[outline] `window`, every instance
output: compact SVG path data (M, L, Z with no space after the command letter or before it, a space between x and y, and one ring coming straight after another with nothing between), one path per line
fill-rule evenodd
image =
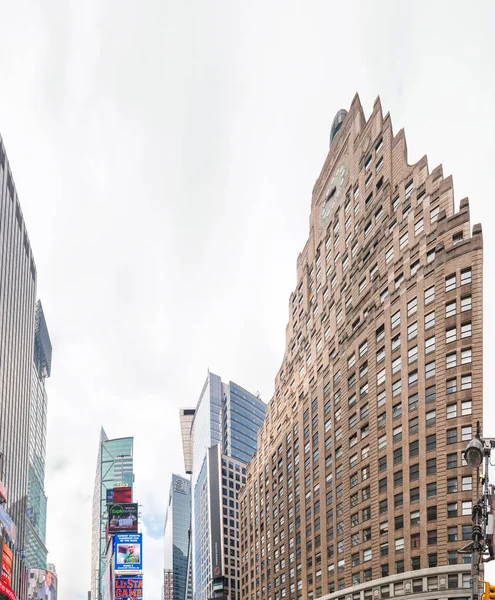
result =
M412 298L407 304L407 315L410 316L416 312L417 308L417 298Z
M428 536L428 545L436 545L437 543L437 530L431 530L427 532Z
M457 404L447 404L447 419L453 419L458 416L457 415ZM448 390L449 381L453 381L448 379L447 384L447 393L449 393Z
M414 322L408 326L408 340L411 340L417 337L417 322Z
M379 408L385 405L386 399L386 392L387 391L383 390L377 395L377 407Z
M377 328L376 333L376 342L377 342L381 341L384 337L385 333L385 329L383 323L381 326Z
M461 402L461 414L462 416L471 415L472 413L472 402L473 401L470 400Z
M432 475L436 473L436 458L432 458L432 459L427 460L427 467L426 471L427 475Z
M410 272L412 278L415 274L416 274L419 269L420 265L420 261L418 260L416 260L416 261L412 263L410 267Z
M404 538L399 538L395 540L395 550L396 552L405 550L404 549Z
M386 435L384 435L379 438L378 439L378 449L380 450L385 448L386 446Z
M402 448L397 448L395 451L394 449L393 458L394 465L399 464L402 462Z
M359 356L362 357L367 351L368 347L367 340L365 340L359 347Z
M409 420L409 432L410 434L417 433L419 429L419 419L418 417L414 417L410 419Z
M435 325L435 312L433 311L425 315L425 329L429 329Z
M393 395L394 397L400 394L401 392L401 380L399 379L399 380L395 382L394 381L392 385Z
M410 364L416 361L418 356L418 348L416 345L408 350L408 364Z
M392 361L392 374L394 374L400 371L401 369L401 359L399 356L398 358Z
M457 428L452 428L454 429L448 429L447 432L447 443L448 445L452 444L457 443ZM457 462L457 457L456 459L456 464Z
M454 327L452 328L448 328L446 331L446 343L448 343L452 342L456 340L456 328Z
M400 347L400 334L399 334L393 338L392 339L391 346L392 352L393 352Z
M387 264L393 260L394 256L394 250L393 246L389 248L386 253L386 264Z
M415 487L410 490L410 503L419 502L420 498L420 494L419 487Z
M458 492L457 477L453 477L455 478L448 478L447 481L447 493L454 493Z
M392 329L393 329L399 325L400 325L400 311L398 311L392 315L391 320L391 325Z
M462 349L461 352L461 364L466 364L471 363L472 359L472 351L471 347L466 349Z
M471 296L463 296L465 297L461 297L461 312L463 312L468 311L472 309L472 300Z
M461 488L462 491L472 491L472 476L470 475L468 476L464 476L462 477Z
M448 292L455 289L456 287L456 275L455 273L445 278L445 291Z
M431 451L435 449L436 449L436 436L437 435L433 434L426 437L426 448L427 452Z
M425 342L425 353L427 354L432 352L435 351L435 335L431 337L426 339Z
M402 249L408 244L408 234L406 231L400 238L399 244L399 248Z
M435 206L430 212L430 220L431 224L432 224L437 221L439 215L440 209L440 207L439 206Z
M471 516L472 512L472 502L470 501L463 501L462 504L462 515L465 516Z
M427 264L431 264L435 259L435 249L433 249L427 252Z
M472 333L472 327L471 322L466 322L468 323L461 324L461 339L464 338L471 337Z
M383 456L379 458L378 462L379 472L382 472L386 470L387 466L387 457L385 456Z
M448 532L448 542L457 542L458 540L458 527L456 526L450 526L452 527L448 527L447 534Z
M458 515L457 502L452 502L454 503L448 503L447 506L447 514L448 518L455 517Z
M377 373L377 385L380 385L384 383L385 381L385 369L383 369Z
M472 273L471 268L469 268L461 271L461 286L472 282Z
M415 465L410 465L409 470L409 479L410 481L414 481L419 479L419 464L413 464Z
M416 222L415 225L415 236L419 235L423 230L424 228L424 221L422 217L421 219Z
M427 484L427 498L430 498L436 496L436 482L432 482Z
M395 289L397 290L400 286L404 279L404 277L403 273L400 273L395 279Z
M393 429L393 441L394 443L400 441L402 438L402 426L399 426Z
M436 372L436 361L431 361L425 364L425 377L428 378L434 376Z
M420 520L420 512L419 510L417 511L412 511L410 514L410 522L411 526L415 526L419 524Z
M425 290L424 295L424 301L425 305L426 305L434 301L435 297L435 290L434 286L431 287Z
M445 307L446 308L446 312L445 314L446 318L453 316L456 314L456 302L454 299L454 301L447 303Z
M431 410L426 413L426 427L431 427L433 424L434 426L437 421L437 411L435 410Z
M454 352L446 355L446 368L449 369L457 366L457 356L456 352Z
M427 388L426 387L425 394L425 399L426 403L430 403L436 400L436 386L434 385Z
M461 375L461 390L467 390L472 388L472 376L471 374Z

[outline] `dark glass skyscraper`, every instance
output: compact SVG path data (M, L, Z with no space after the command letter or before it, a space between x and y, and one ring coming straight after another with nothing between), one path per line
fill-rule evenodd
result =
M52 347L41 303L39 300L36 309L34 351L32 377L30 420L29 464L28 475L28 497L26 541L26 560L28 568L47 569L46 526L47 500L44 489L46 442L47 412L47 396L45 386L45 379L51 375L51 369Z
M0 453L3 457L3 472L0 477L7 489L7 511L16 525L15 542L14 563L12 587L18 596L22 597L21 583L22 575L20 551L24 550L28 486L29 411L33 355L36 285L36 269L30 244L15 187L3 144L0 137Z
M164 532L165 559L164 564L164 600L187 600L186 593L188 559L191 521L191 486L189 480L173 473L170 490Z

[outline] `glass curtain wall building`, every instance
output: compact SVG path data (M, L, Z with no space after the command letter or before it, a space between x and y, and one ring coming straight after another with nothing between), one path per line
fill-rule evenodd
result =
M0 139L0 452L3 456L3 482L7 489L7 511L16 525L15 547L21 552L25 547L26 513L28 507L29 417L33 354L37 275L33 255L13 179L1 137ZM12 586L17 595L21 596L27 584L27 575L18 553L14 551L14 562Z
M188 572L189 547L191 523L191 485L189 480L173 473L170 490L164 530L164 600L187 600L186 592Z
M238 598L236 581L227 576L233 565L233 573L237 574L238 568L231 561L237 564L235 557L227 558L224 552L224 528L236 532L236 526L229 527L229 522L238 519L237 491L235 487L228 492L229 498L222 498L222 456L239 466L239 476L256 449L257 432L264 419L265 405L261 399L232 382L224 383L218 375L208 373L191 423L192 457L192 578L195 600L205 600L211 598L214 591L221 594L230 590L231 598ZM224 520L225 503L232 506L226 509L229 516ZM224 559L229 566L224 571ZM183 433L183 441L187 436L187 432ZM186 450L191 450L188 442ZM227 544L231 543L229 536Z
M36 307L34 351L31 397L29 454L27 526L26 533L26 562L28 568L46 569L47 558L46 539L46 524L47 500L44 489L46 444L47 410L47 396L45 386L45 380L51 373L52 348L41 303L39 300Z
M91 597L96 599L100 597L103 576L106 568L106 530L108 518L107 501L107 492L122 484L132 488L134 483L133 462L133 438L129 437L113 439L109 439L102 427L100 435L93 499L92 532L91 581Z

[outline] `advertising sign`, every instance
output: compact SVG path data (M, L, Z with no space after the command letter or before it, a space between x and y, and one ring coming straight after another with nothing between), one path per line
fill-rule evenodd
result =
M138 530L138 504L134 503L121 503L117 504L108 504L108 516L109 520L108 527L108 532L111 534L121 532L132 532Z
M30 569L29 572L28 595L28 600L57 600L57 577L52 572L40 569Z
M142 533L133 533L131 534L116 534L114 537L114 541L115 571L142 571Z
M12 589L7 585L4 583L0 581L0 592L6 596L9 600L16 600L16 596Z
M7 531L8 536L10 540L14 543L16 542L16 527L10 516L2 506L0 506L0 521L4 526Z
M7 490L5 486L1 480L0 481L0 503L5 503L7 500Z
M128 486L123 486L119 487L115 487L113 490L113 503L132 503L132 488Z
M134 575L126 576L118 575L115 580L115 599L124 598L143 598L143 594L142 592L143 586L142 575Z
M12 565L13 557L12 552L7 545L8 544L3 543L3 548L1 566L1 581L9 586L11 585L11 581Z

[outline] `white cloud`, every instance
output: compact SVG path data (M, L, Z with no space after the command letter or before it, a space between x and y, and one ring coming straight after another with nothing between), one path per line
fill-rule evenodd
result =
M49 424L47 489L49 497L48 544L64 598L82 598L89 587L91 501L99 431L102 423L110 436L135 435L137 491L144 515L164 518L170 475L182 471L178 407L195 404L208 368L269 399L283 352L288 296L295 282L295 260L307 237L311 190L327 153L329 128L336 110L349 105L357 90L368 114L378 93L396 128L405 126L411 162L428 153L431 167L443 161L445 173L453 173L458 199L469 194L473 222L482 221L485 235L485 293L490 293L495 238L490 176L494 151L494 39L489 29L495 16L493 3L481 0L468 12L463 2L379 2L279 1L175 3L151 0L139 6L127 1L43 2L43 10L30 0L0 1L0 129L6 143L38 267L40 293L54 345L53 377L49 382ZM146 599L158 600L162 565L161 543L146 536ZM495 317L485 311L485 338L495 335ZM485 359L489 365L493 351L487 346Z

